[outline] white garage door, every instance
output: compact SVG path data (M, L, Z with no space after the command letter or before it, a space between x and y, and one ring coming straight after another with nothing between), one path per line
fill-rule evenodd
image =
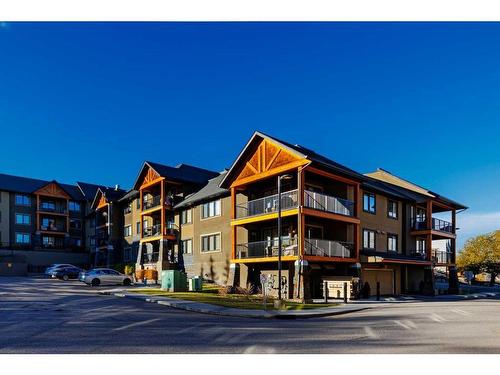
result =
M363 272L364 279L363 283L368 282L370 286L371 295L376 295L377 282L380 282L380 291L381 295L394 295L394 275L393 270L383 270L379 269L375 270L370 270L368 269Z

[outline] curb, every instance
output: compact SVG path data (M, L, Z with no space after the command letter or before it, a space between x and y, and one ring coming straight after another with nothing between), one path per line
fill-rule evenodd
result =
M182 310L205 314L221 316L226 316L246 318L271 319L304 319L331 316L342 315L369 309L372 307L363 306L341 309L337 309L333 311L326 311L297 314L292 311L280 312L262 312L259 310L255 310L255 313L249 313L250 310L242 311L237 309L214 306L215 309L209 309L189 306L182 303L187 301L177 302L176 300L175 302L163 299L158 299L153 297L141 295L134 295L117 292L112 292L100 291L99 294L132 299L166 306L177 309Z

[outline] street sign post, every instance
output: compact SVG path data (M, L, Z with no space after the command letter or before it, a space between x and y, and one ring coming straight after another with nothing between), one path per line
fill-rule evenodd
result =
M260 277L260 282L261 282L263 298L264 310L267 310L267 283L267 278L265 274L261 274Z

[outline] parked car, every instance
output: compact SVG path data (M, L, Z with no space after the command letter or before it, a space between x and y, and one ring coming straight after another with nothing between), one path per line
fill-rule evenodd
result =
M440 289L447 290L449 287L449 283L448 279L444 276L441 276L439 275L435 277L435 287L436 289Z
M132 280L129 276L122 274L115 270L106 268L97 268L91 270L87 272L81 272L79 276L79 280L87 284L92 286L107 285L131 285Z
M80 273L84 271L80 268L73 266L69 266L71 267L64 267L56 268L50 271L50 275L53 277L61 279L66 281L70 279L78 279Z
M52 274L53 271L64 268L68 267L72 267L77 268L73 265L69 264L53 264L48 267L47 267L45 271L45 275L50 276L48 277L53 277Z

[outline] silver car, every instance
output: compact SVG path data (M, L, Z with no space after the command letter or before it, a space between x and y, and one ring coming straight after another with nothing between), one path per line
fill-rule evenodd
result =
M107 285L124 285L126 286L131 285L132 281L130 277L126 275L122 274L115 270L106 268L97 268L80 274L79 280L87 284L92 286Z

